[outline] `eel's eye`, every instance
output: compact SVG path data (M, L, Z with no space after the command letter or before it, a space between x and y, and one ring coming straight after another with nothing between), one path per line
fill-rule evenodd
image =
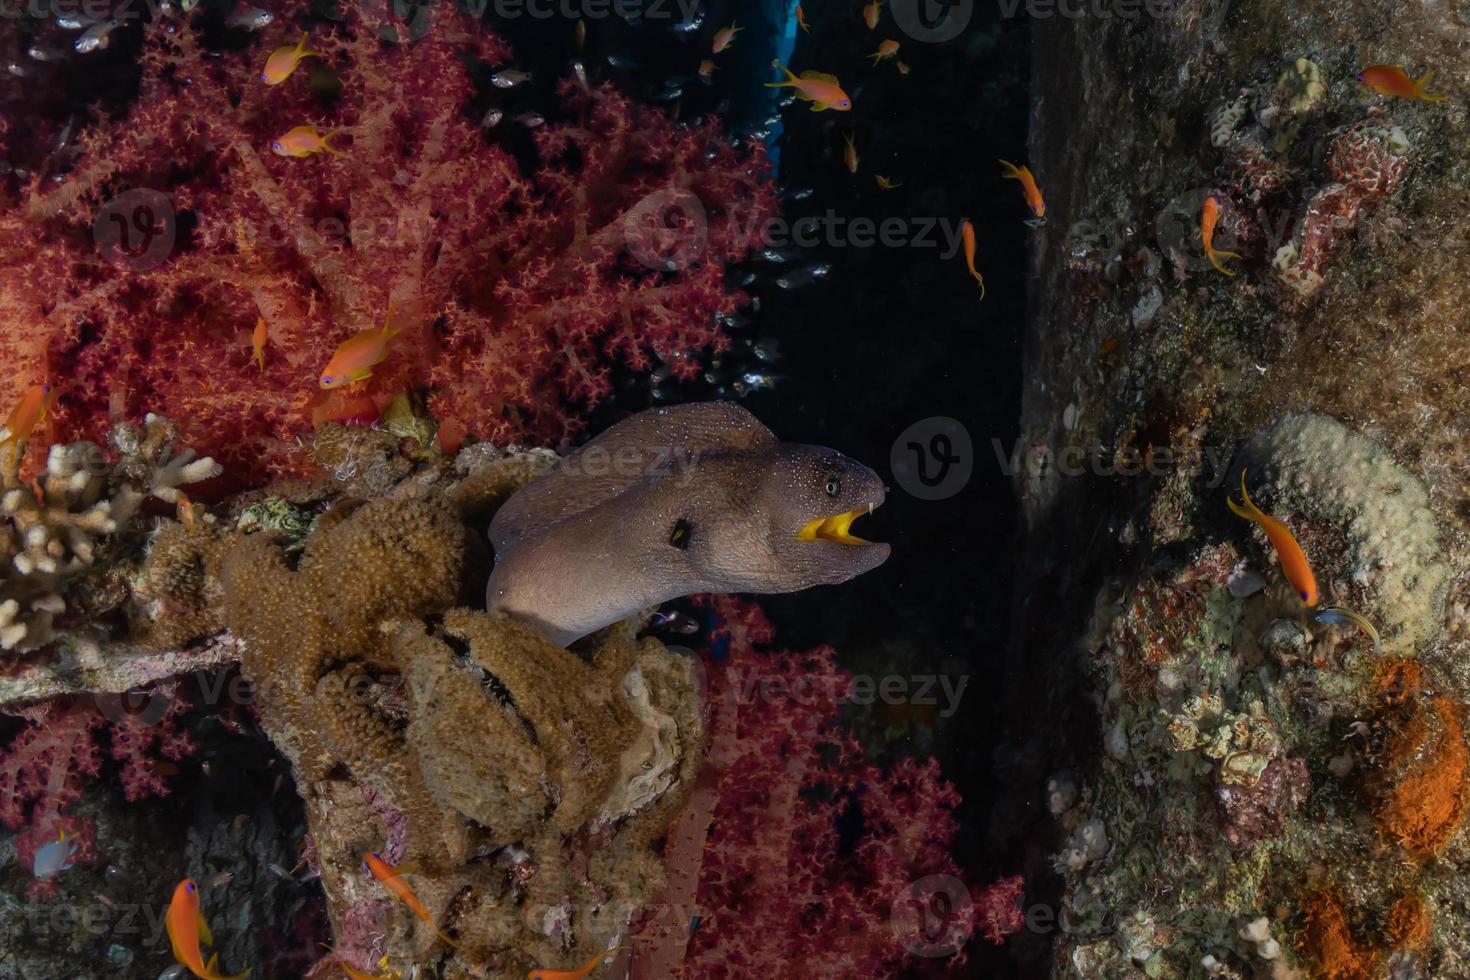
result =
M833 476L828 478L825 487L825 491L829 497L838 497L841 491L841 483L839 477Z
M676 521L668 541L675 547L683 550L687 549L690 542L692 531L692 525L687 519L681 518Z

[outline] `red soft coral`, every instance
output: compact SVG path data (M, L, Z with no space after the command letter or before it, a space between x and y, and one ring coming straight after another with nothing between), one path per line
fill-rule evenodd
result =
M422 41L384 44L375 8L348 4L334 29L311 28L311 45L324 53L282 86L266 87L256 77L266 52L305 24L306 3L292 2L276 12L281 27L247 50L205 51L197 31L166 20L148 25L140 92L127 117L92 126L68 180L59 186L34 182L22 204L0 215L0 253L9 272L0 288L0 356L13 369L0 384L0 405L43 377L68 383L57 413L61 437L99 436L112 417L158 410L179 420L189 441L250 482L305 466L298 439L321 419L372 414L410 385L432 385L432 406L453 432L504 441L556 441L576 431L581 410L606 395L615 362L642 369L656 356L684 375L695 371L697 352L724 344L715 322L742 299L723 282L725 263L744 255L775 200L762 153L733 151L714 124L687 128L604 87L565 82L551 122L535 132L539 162L526 169L475 124L471 66L506 62L507 45L475 24L446 16ZM324 393L316 382L331 353L346 337L391 318L404 329L368 382ZM273 138L305 122L339 131L340 152L295 160L271 154ZM263 372L252 361L248 337L260 318L269 328ZM330 99L315 96L311 65L327 66L339 85ZM120 213L106 204L133 187L167 196L132 200ZM675 238L672 269L646 235ZM94 248L94 235L119 239L110 263ZM669 233L663 213L672 209L682 221Z
M861 747L835 720L849 678L836 668L833 650L824 647L805 653L756 651L752 644L770 641L772 630L757 608L728 598L710 601L722 622L712 645L727 648L726 664L713 668L709 686L711 744L708 762L689 804L670 829L664 857L671 884L661 905L647 911L635 933L641 937L637 976L725 977L802 975L840 977L887 974L917 951L932 964L959 950L974 927L977 910L967 897L956 903L943 930L950 944L938 947L927 936L911 934L905 910L915 883L938 877L965 891L948 848L957 827L952 812L960 798L939 775L937 763L906 761L885 772L865 761ZM986 931L997 941L1013 928L1001 915ZM698 930L689 938L688 919L699 915ZM992 902L982 913L996 918L999 906Z

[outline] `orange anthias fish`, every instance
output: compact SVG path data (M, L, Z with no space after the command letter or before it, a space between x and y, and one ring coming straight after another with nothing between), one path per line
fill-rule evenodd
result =
M710 80L716 68L714 61L710 59L703 59L699 64L697 71L699 77L706 81Z
M339 957L337 963L345 974L352 980L396 980L400 975L396 973L386 974L370 974L356 969Z
M1227 504L1238 517L1255 522L1262 528L1276 553L1288 582L1292 585L1301 600L1309 607L1315 607L1319 600L1318 586L1305 554L1289 529L1284 523L1264 513L1253 503L1246 489L1246 472L1243 468L1241 478L1241 489L1244 506L1237 505L1233 500L1227 497Z
M457 948L457 943L438 929L431 915L399 873L376 854L371 852L364 855L364 861L369 871L382 885L407 906L418 919L433 928L440 938L450 945Z
M843 156L844 164L851 173L856 174L859 166L859 157L853 141L853 134L849 133L844 135L844 140L845 144Z
M771 65L780 69L785 74L785 80L774 83L765 83L765 87L790 87L795 89L799 97L812 103L812 111L822 111L826 110L849 111L853 104L835 76L810 70L805 71L798 77L778 60L774 60Z
M968 271L981 287L981 300L985 295L985 284L982 276L977 270L975 265L976 241L974 230L972 224L968 219L963 219L961 229L964 253Z
M880 174L875 174L874 177L879 188L886 191L902 186L902 182L895 181L888 177Z
M1225 268L1220 259L1225 257L1240 259L1239 253L1224 251L1216 251L1213 246L1213 237L1219 215L1218 201L1211 195L1204 201L1201 220L1201 236L1206 256L1214 268L1228 276L1234 276L1235 273Z
M582 980L604 959L617 950L629 948L625 946L614 946L600 952L581 966L570 970L539 968L530 971L527 976L527 980Z
M382 328L370 328L359 332L339 345L320 376L320 388L332 389L368 378L372 372L372 368L387 358L389 351L389 343L401 330L402 326L394 327L391 313Z
M303 33L295 47L279 47L268 58L259 78L268 85L277 85L286 81L304 58L323 56L318 52L306 49L307 34Z
M225 977L217 972L218 955L212 954L207 964L202 960L201 943L212 946L212 940L207 923L200 912L198 889L193 879L185 879L177 885L167 912L165 924L176 960L201 980L242 980L249 975L249 971Z
M252 334L252 355L260 371L264 371L264 349L268 340L267 325L263 317L259 317Z
M54 393L50 385L41 384L33 386L26 391L13 409L6 423L6 434L0 441L0 446L13 442L24 442L30 438L38 424L43 421L60 392Z
M304 158L323 151L336 154L341 152L331 145L327 142L337 131L322 133L312 124L305 124L294 128L272 141L272 151L279 155L296 158Z
M1431 70L1427 72L1417 81L1412 80L1400 67L1389 65L1372 65L1364 68L1357 78L1371 89L1379 94L1432 102L1444 100L1446 96L1442 94L1427 93L1423 90L1431 81L1435 72Z
M809 32L810 28L805 18L804 10L799 3L795 10L796 18L799 26L804 32Z
M1044 199L1041 191L1037 185L1033 175L1027 166L1018 167L1003 159L999 161L1003 168L1002 178L1017 179L1020 183L1028 206L1036 218L1044 218L1046 210Z
M900 74L906 76L910 73L911 69L909 65L903 61L901 60L896 62L896 66Z
M879 19L879 15L882 5L882 0L872 0L863 7L862 13L865 24L870 30L875 29Z
M872 59L875 65L884 60L894 57L899 49L899 42L891 39L886 39L880 43L877 50L868 56Z
M195 506L183 492L179 492L176 507L178 518L188 531L192 533L196 525Z
M712 51L717 54L723 52L733 44L735 37L743 28L738 27L733 21L728 27L721 29L713 36Z

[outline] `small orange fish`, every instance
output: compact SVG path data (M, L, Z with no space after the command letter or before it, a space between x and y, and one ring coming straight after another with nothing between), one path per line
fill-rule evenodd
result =
M874 177L878 187L883 190L891 190L902 186L902 182L894 181L883 175L875 173Z
M880 43L877 50L868 56L873 60L874 65L878 64L880 61L890 59L896 54L900 47L899 42L891 39L886 39Z
M574 40L577 52L581 52L584 48L586 39L586 25L584 21L579 18L574 29Z
M1240 517L1257 523L1263 530L1276 553L1288 582L1292 585L1301 600L1309 607L1315 607L1319 600L1318 586L1305 554L1289 529L1284 523L1259 510L1250 498L1246 489L1246 472L1243 468L1241 478L1241 489L1244 506L1238 505L1227 496L1227 503L1234 514Z
M882 0L872 0L863 7L862 13L865 24L870 30L875 29L879 19L879 15L882 5Z
M296 69L301 61L310 57L322 57L321 53L306 49L307 34L303 33L295 47L282 47L275 50L268 58L260 76L262 81L272 86L285 82Z
M195 506L184 493L179 491L176 509L179 521L183 524L188 532L193 533L196 523Z
M1444 100L1446 95L1428 93L1423 90L1432 81L1434 70L1427 71L1418 81L1412 80L1400 67L1389 65L1372 65L1364 68L1356 78L1378 94L1432 102Z
M980 286L982 301L985 295L985 284L982 276L977 270L975 265L976 241L973 227L969 219L964 219L961 224L961 229L964 253L968 271Z
M853 104L835 76L810 70L804 71L799 78L778 60L772 60L772 66L780 69L785 75L784 80L774 83L765 83L765 87L791 87L796 90L798 97L811 103L812 111L822 111L826 110L849 111Z
M743 30L733 22L729 26L716 32L713 39L712 50L715 54L723 52L733 44L736 34Z
M1003 168L1003 178L1010 179L1017 179L1021 185L1024 197L1030 209L1036 218L1044 218L1046 209L1042 193L1037 185L1031 172L1027 166L1018 167L1003 159L999 161Z
M206 921L200 912L198 888L193 879L185 879L177 885L167 911L165 924L176 960L201 980L242 980L249 975L249 971L227 977L222 976L217 972L218 954L212 954L207 964L202 959L201 944L213 945L212 938Z
M1211 196L1204 201L1201 220L1201 236L1206 256L1214 268L1228 276L1237 274L1225 268L1220 259L1225 257L1240 259L1239 253L1224 251L1216 251L1213 247L1213 237L1219 215L1219 207L1215 198Z
M700 78L706 81L710 80L716 68L714 61L710 59L703 59L698 66L698 74Z
M260 371L264 371L264 349L268 339L267 324L263 317L259 317L252 334L252 342L253 358L257 364Z
M849 133L844 135L845 146L843 156L844 164L851 173L856 174L859 166L859 157L853 141L853 134Z
M901 60L896 62L896 66L900 74L906 76L910 74L911 70L910 66L905 62Z
M539 968L531 970L527 976L527 980L583 980L592 970L596 966L615 951L629 947L620 945L612 947L600 952L581 966L570 970Z
M799 3L795 9L796 18L799 26L802 30L809 33L810 28L805 18L804 10Z
M359 332L340 344L324 369L319 381L320 387L324 389L336 388L370 377L373 367L385 360L389 352L389 342L402 330L401 326L394 328L391 313L382 328L370 328Z
M22 396L12 411L6 423L6 434L0 441L0 446L13 442L23 443L29 439L37 426L44 420L49 410L54 404L59 392L54 392L49 384L32 385Z
M364 857L364 861L371 874L388 890L408 907L418 919L433 928L440 938L453 947L457 947L456 942L438 929L429 912L396 870L375 853L366 853Z
M330 131L323 134L312 124L305 124L294 128L271 142L272 150L278 155L295 158L304 158L323 151L338 155L339 150L330 145L328 141L337 131Z

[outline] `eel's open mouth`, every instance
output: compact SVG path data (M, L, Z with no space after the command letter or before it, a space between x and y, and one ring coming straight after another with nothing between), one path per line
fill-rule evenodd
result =
M848 533L849 528L856 519L870 513L879 505L870 503L866 507L826 517L815 518L807 523L797 534L797 539L810 541L819 540L851 545L864 545L874 543Z

